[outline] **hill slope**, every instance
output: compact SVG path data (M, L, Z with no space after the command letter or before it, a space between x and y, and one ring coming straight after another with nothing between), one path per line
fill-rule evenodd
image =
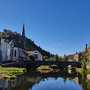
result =
M44 50L43 51L41 47L36 45L36 44L33 43L35 42L31 42L27 37L26 39L26 49L27 51L31 51L38 50L43 56L47 56L50 57L50 52L48 52ZM8 43L12 40L15 39L15 41L19 42L19 37L16 38L16 35L15 37L11 37L5 38Z

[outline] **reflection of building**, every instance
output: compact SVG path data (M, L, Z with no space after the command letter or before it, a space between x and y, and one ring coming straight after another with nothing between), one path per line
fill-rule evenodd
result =
M8 87L9 89L14 88L11 90L19 90L19 89L24 90L30 90L31 87L31 90L32 90L33 85L34 85L40 82L42 78L40 77L29 77L25 75L21 75L23 76L17 76L15 80L16 81L9 81L8 79ZM7 80L0 80L0 86L4 87L5 89L5 81ZM21 89L22 88L24 89ZM28 88L29 89L27 89L27 88ZM18 88L18 89L17 89L17 88Z
M42 56L40 52L38 51L27 51L29 57L31 55L31 53L34 57L36 61L38 60L42 60Z
M79 77L76 77L72 79L69 79L75 82L73 83L79 84L80 80L79 81Z

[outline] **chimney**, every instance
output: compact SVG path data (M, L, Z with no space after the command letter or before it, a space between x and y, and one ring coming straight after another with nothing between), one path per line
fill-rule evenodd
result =
M86 45L86 51L87 49L87 43Z
M77 55L77 52L76 53Z
M1 36L0 38L0 44L1 42Z

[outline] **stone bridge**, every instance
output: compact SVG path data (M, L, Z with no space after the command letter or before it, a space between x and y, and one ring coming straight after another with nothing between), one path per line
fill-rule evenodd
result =
M24 61L14 62L13 63L3 64L0 66L5 67L24 67L28 69L32 68L36 68L42 65L53 65L53 64L57 65L60 69L64 69L65 68L69 65L71 65L71 67L76 67L80 68L81 66L81 62L67 62L53 61L26 61L28 60Z
M64 69L65 68L69 65L71 65L71 67L76 67L80 68L81 66L81 62L66 62L54 61L29 61L31 62L26 63L28 62L24 63L27 65L25 66L32 67L38 67L42 65L53 65L53 64L57 65L60 69Z

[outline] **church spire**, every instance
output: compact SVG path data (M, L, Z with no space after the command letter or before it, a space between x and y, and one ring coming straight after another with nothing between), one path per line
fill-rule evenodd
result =
M25 38L25 27L24 29L25 26L23 22L23 26L21 36L24 36Z

